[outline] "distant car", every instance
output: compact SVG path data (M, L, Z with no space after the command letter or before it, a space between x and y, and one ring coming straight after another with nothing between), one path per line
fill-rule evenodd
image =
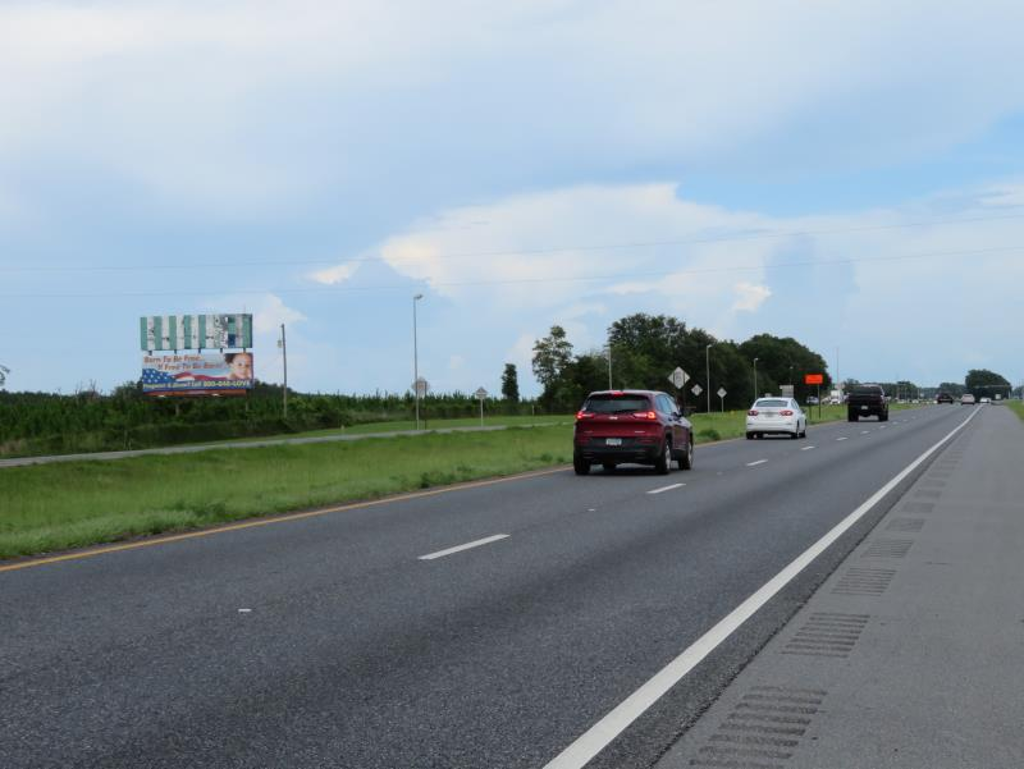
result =
M755 401L746 417L746 439L761 438L769 434L788 434L792 438L806 437L807 420L806 416L795 399L778 397L780 398L761 398Z
M809 396L806 400L807 405L818 405L819 401L818 397L814 396Z
M960 402L961 405L976 405L976 400L974 395L969 393L961 395Z
M983 397L979 400L981 404L987 404L991 403L991 399L988 397Z
M684 416L672 397L663 392L640 390L600 391L591 393L575 417L573 468L578 475L589 475L592 464L600 463L607 472L613 472L618 464L631 463L653 465L659 474L669 473L673 459L683 471L691 469L694 461L694 439L692 425Z
M864 416L877 416L880 421L888 421L889 410L888 405L889 401L882 387L877 384L859 384L854 386L847 399L848 421L853 422L857 421Z
M944 392L940 392L936 397L936 403L941 404L945 403L952 404L954 403L954 399L952 395L948 393Z

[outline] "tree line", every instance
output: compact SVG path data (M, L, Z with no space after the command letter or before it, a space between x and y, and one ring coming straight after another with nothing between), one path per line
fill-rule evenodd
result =
M609 389L652 389L672 393L689 407L702 411L708 407L707 391L711 391L711 410L746 408L754 399L755 366L758 393L780 393L782 385L793 384L795 397L805 403L807 396L818 393L818 385L804 385L805 374L823 374L821 392L827 394L832 382L824 357L793 338L760 333L741 343L719 339L710 333L671 316L637 313L615 321L608 329L608 345L603 349L576 353L562 326L552 326L548 335L536 341L533 350L532 369L543 390L538 402L548 409L577 409L590 391ZM669 376L679 366L691 377L686 385L678 390L669 382ZM692 394L694 384L702 388L699 397ZM716 394L723 387L727 394L722 400Z
M106 394L90 389L73 394L0 391L0 456L133 449L185 443L343 427L382 421L412 420L415 400L411 392L362 395L303 393L289 389L287 420L282 415L282 387L260 382L246 396L189 398L156 398L144 395L138 383L129 382ZM478 416L480 403L470 393L429 393L421 402L421 416L428 420ZM526 415L546 412L529 401L520 401L514 365L503 383L515 398L488 398L485 411L491 415Z

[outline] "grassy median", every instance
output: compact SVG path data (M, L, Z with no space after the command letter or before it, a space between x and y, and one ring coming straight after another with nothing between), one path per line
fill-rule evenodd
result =
M496 433L463 433L296 446L216 450L188 455L147 456L113 461L64 463L0 469L0 559L72 548L142 535L195 528L250 517L363 499L485 477L516 473L571 461L571 426L508 430Z
M155 455L110 461L72 462L0 469L0 559L64 550L145 535L198 528L245 518L359 500L487 477L511 474L571 462L571 425L558 425L481 433L426 434L414 437L370 438L360 441L236 449L226 448L185 455ZM693 415L697 444L744 436L745 411ZM845 407L823 407L820 422L845 419ZM816 407L811 420L819 421Z

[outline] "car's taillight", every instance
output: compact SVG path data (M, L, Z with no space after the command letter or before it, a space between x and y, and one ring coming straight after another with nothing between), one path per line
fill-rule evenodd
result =
M791 410L786 409L788 410L783 410L780 412L782 416L792 416L794 412Z
M748 415L753 416L757 416L759 412L757 410L753 409L748 411Z
M595 414L581 410L576 413L576 419L577 421L593 417Z
M656 420L657 416L656 412L652 411L647 411L645 412L634 412L633 415L635 418L649 420Z

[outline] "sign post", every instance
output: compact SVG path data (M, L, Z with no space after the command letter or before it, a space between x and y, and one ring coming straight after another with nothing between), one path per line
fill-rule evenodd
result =
M819 422L821 418L821 407L820 388L823 381L823 374L818 373L816 374L805 374L805 385L817 385L818 401Z
M724 415L724 398L727 393L724 387L720 387L717 393L720 399L721 403L721 410Z
M677 367L669 376L669 381L675 386L682 396L682 409L685 417L686 412L686 405L685 390L682 389L690 378L688 374L681 367Z
M480 420L481 428L484 424L484 400L488 397L488 393L486 389L481 387L475 391L474 396L479 400L480 410Z
M425 397L429 389L429 382L423 377L418 377L413 384L417 407L417 420L416 429L419 430L419 404ZM424 428L426 425L425 402L423 418Z

